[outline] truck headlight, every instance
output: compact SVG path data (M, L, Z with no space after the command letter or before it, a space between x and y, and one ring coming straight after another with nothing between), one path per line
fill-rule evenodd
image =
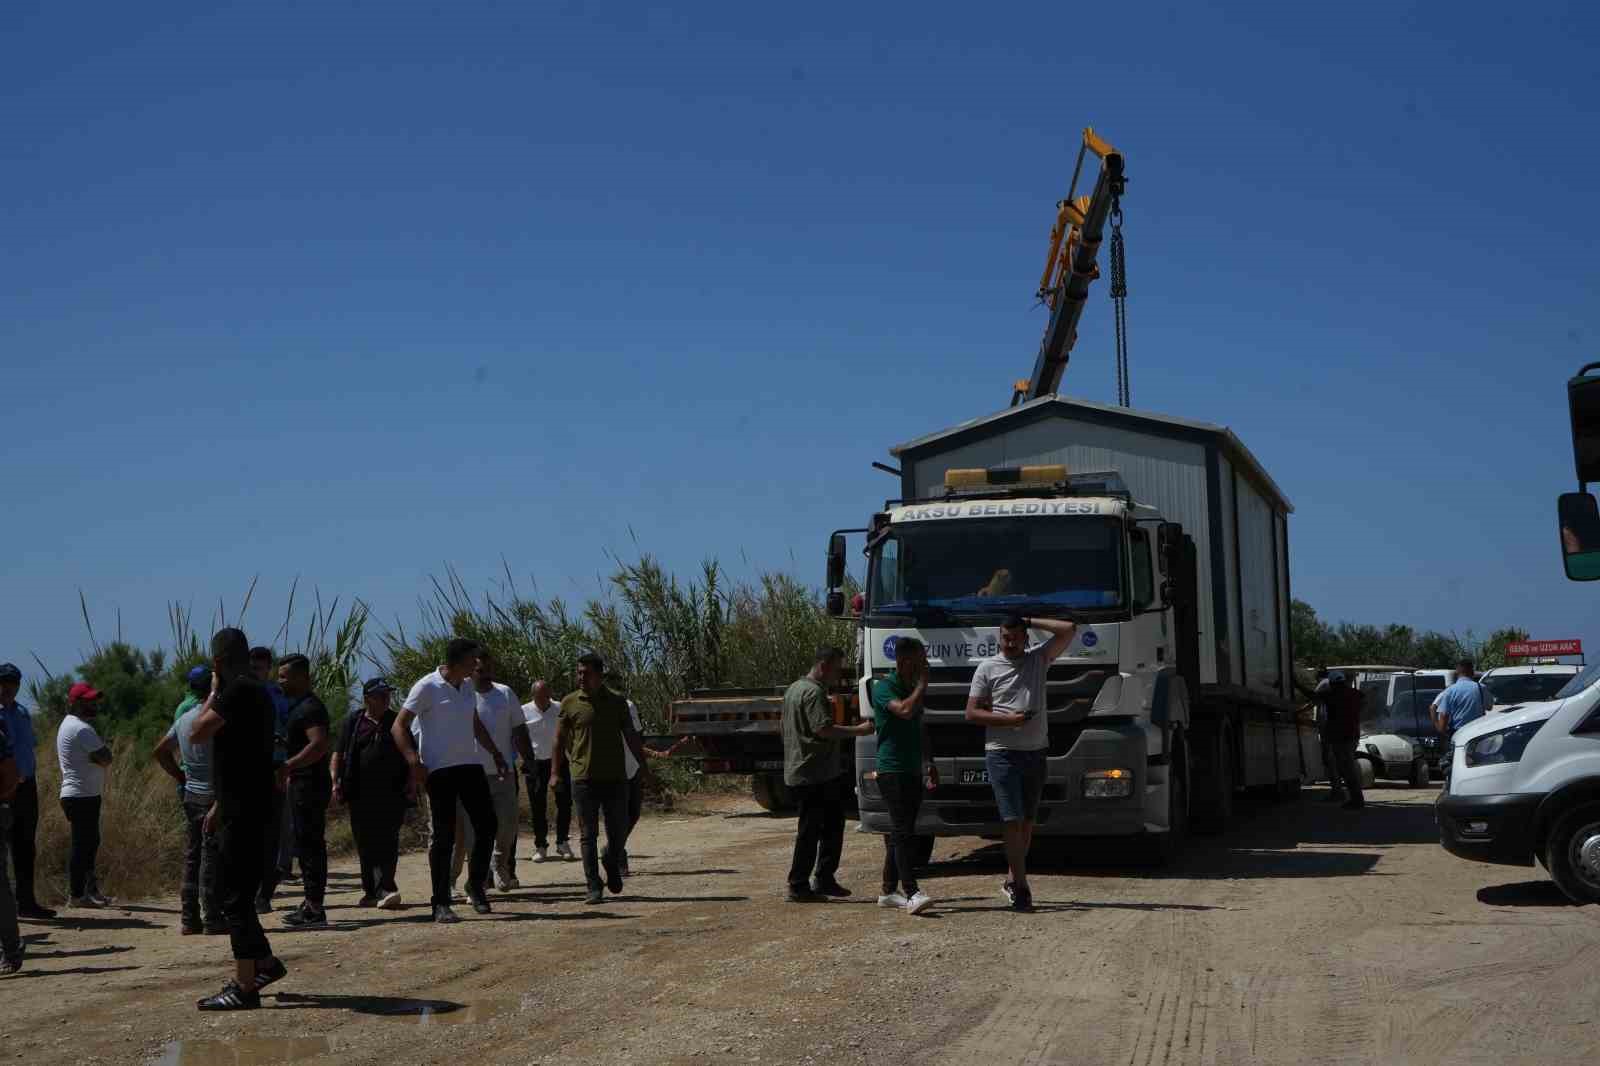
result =
M1115 769L1090 771L1085 773L1082 784L1082 793L1085 798L1125 798L1133 795L1134 775L1130 769Z
M1519 725L1489 733L1476 738L1464 746L1465 765L1469 767L1519 762L1526 747L1545 722L1539 721Z

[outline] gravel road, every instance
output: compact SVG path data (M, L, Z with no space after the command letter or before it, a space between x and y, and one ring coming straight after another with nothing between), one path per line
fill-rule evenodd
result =
M1430 791L1378 787L1363 814L1344 813L1311 788L1297 802L1248 804L1225 837L1196 841L1177 864L1160 872L1131 866L1107 847L1077 848L1036 878L1037 913L1019 916L1002 909L998 848L977 839L941 839L924 884L938 903L920 919L873 906L880 840L849 832L841 877L858 895L822 905L789 905L780 896L794 821L762 815L749 801L703 800L701 809L645 818L633 843L635 876L622 896L586 908L577 863L521 864L522 889L493 896L496 914L436 928L420 904L397 914L358 910L351 864L335 863L327 931L268 930L292 972L257 1013L200 1016L192 1001L220 984L226 962L226 939L178 936L175 899L24 926L30 949L24 974L0 981L0 1048L26 1063L262 1064L284 1062L361 1064L950 1062L955 1063L1526 1062L1600 1062L1600 907L1572 908L1537 870L1472 865L1447 856L1435 842ZM426 857L405 856L399 884L414 904L426 900Z

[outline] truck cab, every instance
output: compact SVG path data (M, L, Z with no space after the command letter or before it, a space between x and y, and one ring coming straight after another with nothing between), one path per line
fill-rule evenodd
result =
M1062 466L1020 471L1010 483L993 484L955 470L954 491L942 501L894 503L874 518L861 623L859 704L870 715L869 684L893 670L896 641L914 635L927 645L929 681L924 713L940 784L924 802L918 829L925 835L998 835L1002 828L984 767L984 727L967 722L965 713L973 676L979 661L997 654L999 625L1010 615L1072 618L1079 632L1047 673L1048 773L1037 822L1038 833L1086 835L1167 833L1175 820L1167 796L1174 742L1189 723L1187 689L1178 672L1178 630L1163 592L1176 597L1170 548L1177 533L1154 508L1138 505L1114 472L1068 476ZM888 814L874 781L875 739L856 741L856 779L862 823L868 830L888 832ZM1047 639L1035 630L1030 644ZM1160 551L1164 529L1169 551Z

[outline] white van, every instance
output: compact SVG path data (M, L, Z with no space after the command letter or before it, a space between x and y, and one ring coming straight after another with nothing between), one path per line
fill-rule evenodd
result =
M1539 861L1566 895L1578 903L1600 903L1600 666L1597 662L1570 679L1548 702L1528 704L1474 721L1456 732L1453 742L1451 775L1435 807L1442 846L1457 856L1478 861L1527 866Z
M1492 710L1502 712L1527 703L1548 701L1574 676L1581 672L1581 666L1562 664L1534 664L1492 668L1480 675L1480 681L1490 692L1494 699Z

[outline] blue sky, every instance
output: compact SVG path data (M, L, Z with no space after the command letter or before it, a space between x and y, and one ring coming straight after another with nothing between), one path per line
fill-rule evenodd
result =
M1562 382L1600 349L1596 14L1586 5L1117 5L1112 9L970 5L679 5L323 3L7 4L0 14L0 349L8 510L1 562L0 658L69 668L86 642L76 595L83 589L100 631L163 642L168 601L233 604L261 576L246 628L275 629L292 579L407 621L445 562L485 589L507 561L526 586L580 600L635 542L683 571L714 555L737 573L780 567L818 581L826 532L860 522L895 484L868 466L892 445L1006 405L1011 381L1031 369L1044 314L1031 304L1055 202L1064 192L1081 126L1093 125L1126 152L1130 346L1134 406L1230 425L1292 496L1293 589L1326 616L1462 630L1516 622L1542 637L1599 637L1596 590L1561 578L1552 498L1572 485ZM1109 301L1095 288L1063 392L1109 402L1115 394Z

